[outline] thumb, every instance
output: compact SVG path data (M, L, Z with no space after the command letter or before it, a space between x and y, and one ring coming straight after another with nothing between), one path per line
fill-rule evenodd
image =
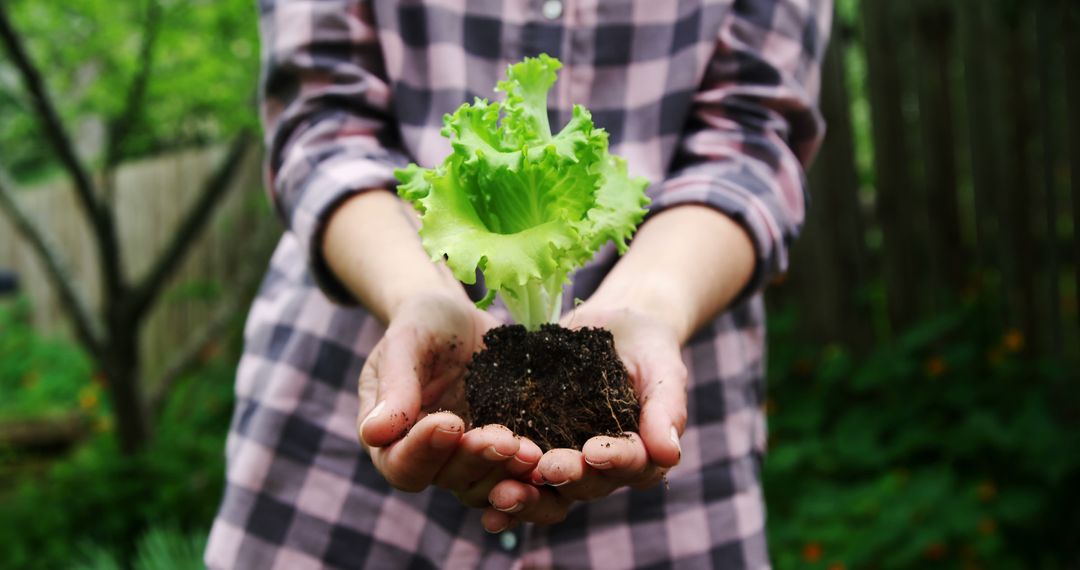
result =
M685 428L687 413L687 370L676 348L655 354L640 367L642 394L642 405L639 432L651 461L661 467L668 468L675 466L681 460L681 449L679 438Z
M419 418L421 399L420 381L418 374L421 369L420 355L423 349L415 331L387 331L376 354L372 354L374 361L369 373L374 377L367 380L376 387L372 408L361 418L358 430L363 443L371 447L383 447L403 437Z

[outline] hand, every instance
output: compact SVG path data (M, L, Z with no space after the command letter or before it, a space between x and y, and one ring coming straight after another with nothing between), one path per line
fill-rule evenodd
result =
M569 328L602 327L612 332L617 350L627 367L631 381L642 405L639 432L625 437L598 436L588 440L581 451L570 449L554 449L544 454L532 476L535 484L547 483L549 487L536 489L515 480L505 480L494 486L489 497L493 506L524 505L519 512L536 517L534 511L541 503L544 491L555 491L566 503L566 508L574 500L589 500L605 496L623 486L644 488L658 483L669 469L679 462L681 455L678 439L685 427L687 371L681 359L680 343L674 330L658 318L641 311L629 308L591 306L586 303L564 318L561 324ZM482 517L486 528L510 525L516 515L492 508Z
M542 452L533 442L516 436L503 426L486 426L466 431L462 418L465 407L463 377L472 354L480 349L484 332L499 323L490 315L475 308L466 298L436 294L424 294L409 299L394 312L386 333L370 355L361 373L359 384L360 407L358 433L374 464L393 487L416 493L433 484L451 490L463 504L472 507L489 507L488 496L495 485L506 478L527 477L535 468ZM523 515L531 521L553 510L566 511L551 496L539 501L539 505Z

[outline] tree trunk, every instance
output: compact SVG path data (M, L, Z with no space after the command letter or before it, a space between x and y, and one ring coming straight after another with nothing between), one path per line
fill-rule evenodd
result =
M103 355L103 365L107 378L107 384L116 424L117 434L122 451L126 454L132 454L144 449L149 440L151 432L148 414L143 396L140 376L141 372L138 343L140 323L130 318L126 318L122 307L114 307L111 312L114 318L110 319L110 338Z

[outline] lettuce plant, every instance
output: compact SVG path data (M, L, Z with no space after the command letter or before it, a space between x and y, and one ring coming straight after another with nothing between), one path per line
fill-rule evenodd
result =
M485 309L499 293L516 321L535 331L542 324L559 319L562 287L571 272L584 264L611 239L622 253L645 213L647 180L628 176L625 160L608 152L608 134L594 126L589 110L575 104L569 124L553 135L548 120L546 99L562 63L544 54L509 67L507 78L495 88L506 95L500 103L478 98L444 117L443 135L451 140L453 151L442 164L428 170L413 164L396 172L399 194L418 209L422 223L420 233L424 247L434 261L444 260L459 281L474 283L477 269L482 272L489 294L477 305Z

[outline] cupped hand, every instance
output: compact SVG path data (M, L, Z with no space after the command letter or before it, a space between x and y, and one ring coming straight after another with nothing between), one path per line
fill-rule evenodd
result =
M638 433L629 433L622 437L598 436L588 440L581 451L570 449L556 449L547 451L530 477L535 484L547 484L543 490L554 491L567 502L600 498L621 487L646 488L659 482L667 471L679 462L681 453L678 439L685 427L687 372L681 358L680 343L673 329L658 318L631 308L593 308L586 303L564 318L561 324L569 328L603 327L613 334L617 351L624 362L641 405ZM494 487L489 498L493 506L485 515L485 522L497 526L514 517L514 513L501 512L496 508L522 502L522 513L537 508L551 509L547 504L539 508L539 495L517 481L507 480Z
M463 504L472 507L490 507L488 496L497 484L509 478L528 478L542 456L535 443L515 435L503 426L484 426L466 431L463 378L471 355L482 347L482 334L499 323L490 315L477 309L466 299L449 295L428 294L408 300L395 312L384 336L373 350L361 372L359 387L358 433L375 466L394 488L417 493L433 484L452 491ZM555 502L556 496L541 501L541 515L552 509L546 504Z

